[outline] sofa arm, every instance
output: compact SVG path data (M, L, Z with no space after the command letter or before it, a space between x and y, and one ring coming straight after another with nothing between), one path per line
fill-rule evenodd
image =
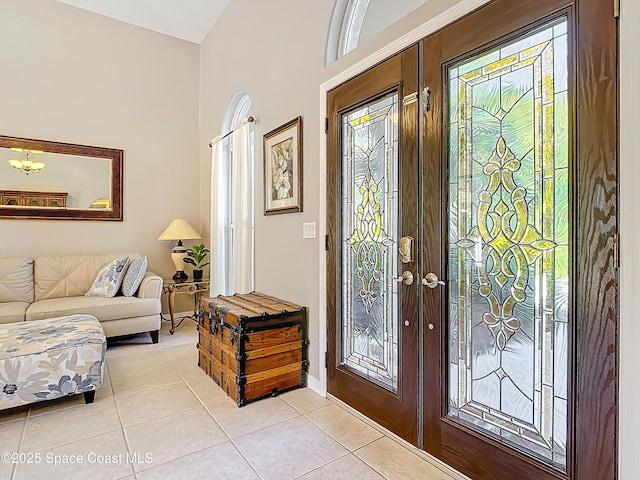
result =
M138 289L136 296L139 298L155 298L160 299L161 297L163 286L163 282L162 278L153 272L147 271Z

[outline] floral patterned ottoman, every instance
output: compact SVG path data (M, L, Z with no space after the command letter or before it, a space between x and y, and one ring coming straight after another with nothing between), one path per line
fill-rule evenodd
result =
M74 315L44 320L4 324L0 324L0 410L74 394L84 393L85 403L93 403L95 391L102 385L104 359L106 348L106 340L104 332L98 320L90 315Z

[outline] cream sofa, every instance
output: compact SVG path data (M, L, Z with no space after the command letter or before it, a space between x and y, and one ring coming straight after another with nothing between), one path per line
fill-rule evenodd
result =
M38 257L34 259L25 257L0 257L0 324L44 319L69 315L86 314L95 316L100 322L107 337L111 337L143 332L150 332L153 343L157 343L161 320L161 295L164 281L152 272L147 272L135 296L127 297L120 295L110 298L85 296L103 266L110 261L128 255L132 258L138 257L138 253L122 253L118 254L74 256L52 256Z

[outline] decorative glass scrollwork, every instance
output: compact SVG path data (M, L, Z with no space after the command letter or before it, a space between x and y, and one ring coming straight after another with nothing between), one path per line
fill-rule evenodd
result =
M482 315L495 340L499 350L504 350L508 341L521 326L520 320L513 316L515 304L526 301L530 274L529 268L540 256L542 252L551 250L557 245L551 240L542 238L542 234L529 221L529 206L526 200L527 190L515 183L513 174L520 169L521 163L506 145L504 138L499 137L495 150L483 169L483 173L489 177L488 188L480 192L477 213L477 225L473 227L466 238L458 241L457 245L463 249L479 264L477 268L479 294L487 299L489 310ZM511 280L511 286L507 294L502 295L492 287L494 283L502 289ZM478 258L477 252L482 252L482 258Z
M342 316L342 363L360 375L392 391L397 391L398 359L398 313L397 286L394 280L397 267L395 248L397 241L398 189L397 111L399 97L395 93L342 116L342 167L343 171L342 196L342 211L343 215L342 234L343 309Z
M449 187L449 275L448 416L466 425L540 459L561 470L566 468L568 391L569 287L570 262L569 229L569 101L567 21L564 18L483 54L459 62L448 69Z

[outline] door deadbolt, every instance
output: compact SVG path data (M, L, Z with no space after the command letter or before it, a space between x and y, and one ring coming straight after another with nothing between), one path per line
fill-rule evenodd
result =
M410 236L406 236L399 239L398 245L398 251L401 262L405 264L413 262L413 245L414 239Z

